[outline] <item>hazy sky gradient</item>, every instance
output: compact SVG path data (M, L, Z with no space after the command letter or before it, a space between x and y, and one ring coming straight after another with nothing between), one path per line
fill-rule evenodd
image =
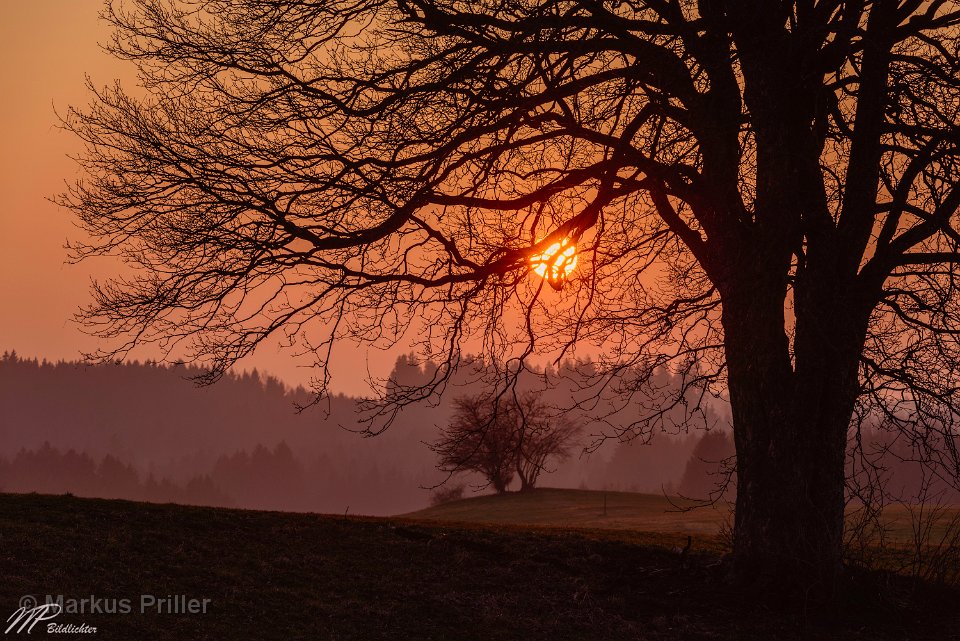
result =
M118 77L121 66L100 51L96 44L107 32L97 21L99 3L86 1L44 0L28 3L14 2L4 3L0 23L0 71L4 80L4 100L0 102L0 203L0 330L0 349L16 349L24 354L50 358L75 358L80 350L93 344L68 321L74 309L86 299L87 283L94 265L66 267L64 244L68 236L76 233L67 213L44 199L61 189L64 179L76 175L67 153L77 148L74 140L56 128L54 109L84 100L84 72L101 79Z
M85 78L100 88L120 79L126 90L136 94L136 73L133 65L114 59L99 47L110 39L111 27L97 17L103 6L102 0L35 0L0 4L0 70L4 83L4 100L0 102L0 320L0 352L13 349L25 357L72 360L96 349L98 341L84 334L71 316L89 300L90 278L106 279L123 267L118 261L100 258L77 265L67 265L66 241L83 239L83 232L74 226L72 213L48 201L78 177L78 169L68 155L80 152L83 147L73 135L58 128L57 113L64 114L69 106L83 107L91 101ZM368 391L367 376L387 377L400 353L412 350L402 347L386 352L343 343L334 350L331 390L355 395ZM312 359L295 359L290 351L281 351L273 344L264 346L240 368L264 370L294 385L308 382L320 373L308 367ZM157 358L160 353L146 349L133 353L132 358ZM478 342L460 346L467 352L480 350ZM581 355L592 353L590 348L581 350Z
M0 313L0 351L14 349L22 355L53 360L77 358L83 350L91 351L97 343L70 320L73 313L89 299L88 289L90 276L101 278L117 271L119 265L103 259L80 265L66 265L65 241L82 237L73 224L70 213L45 200L63 190L65 180L75 180L78 171L67 155L81 149L77 139L58 129L55 111L64 112L68 105L85 105L90 101L84 83L88 75L97 87L109 84L119 77L129 89L136 80L131 66L108 56L97 44L108 41L111 28L97 17L103 6L101 0L32 0L3 2L0 11L0 71L4 84L4 100L0 102ZM312 372L272 346L266 346L243 367L265 369L292 384L309 381ZM367 365L352 346L343 346L339 368L335 360L332 389L352 394L364 390ZM388 375L396 354L370 352L371 369L376 376ZM152 356L144 350L139 358Z

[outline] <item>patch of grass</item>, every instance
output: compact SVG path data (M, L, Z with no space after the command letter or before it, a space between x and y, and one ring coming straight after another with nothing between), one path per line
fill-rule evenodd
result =
M467 526L408 519L382 519L247 511L31 495L0 495L0 614L7 618L24 594L132 600L130 614L60 614L57 622L98 626L97 639L295 639L422 640L605 639L684 640L948 639L960 633L953 606L956 592L932 592L917 604L854 598L835 611L813 615L800 604L762 602L727 586L723 565L697 545L686 563L663 547L676 535L654 533L641 545L642 535L607 536L614 530L601 528L574 532L538 525ZM212 600L207 614L139 613L140 594L177 595Z
M911 511L914 507L902 504L894 504L884 508L881 519L885 528L886 536L890 542L900 545L905 544L912 544L914 539L913 522L914 516ZM952 507L944 507L941 511L938 519L930 526L929 537L933 540L938 540L947 534L947 528L950 522L960 514L960 508Z
M538 488L529 492L479 496L452 501L402 516L406 518L455 524L514 525L550 529L589 531L595 536L671 546L691 535L701 548L719 552L725 551L720 534L732 518L731 506L726 503L707 505L682 498L640 493L546 488ZM901 556L914 545L914 533L910 506L897 504L885 507L880 519L884 527L886 551L875 550L875 554ZM960 520L960 508L947 507L942 509L928 533L931 541L939 541L947 535L947 526L956 519Z
M642 530L653 532L716 535L730 515L730 507L726 504L694 508L698 502L676 497L641 493L545 488L538 488L532 491L471 497L438 505L402 516L412 518L433 520L494 523L618 530Z

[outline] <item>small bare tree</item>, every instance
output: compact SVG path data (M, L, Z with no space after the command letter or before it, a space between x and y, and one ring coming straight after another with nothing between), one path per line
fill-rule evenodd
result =
M481 474L497 493L504 493L513 479L514 471L512 456L516 449L515 436L505 421L498 420L493 407L486 402L483 396L471 397L467 396L455 399L455 413L449 425L443 430L441 438L432 448L439 456L439 469L452 473L471 471Z
M553 415L536 393L528 392L508 405L506 415L507 421L517 435L517 446L515 454L516 468L522 491L534 488L549 460L558 462L570 457L580 431L580 426L561 415Z
M464 396L456 400L454 417L433 448L440 458L439 468L450 473L473 471L484 476L497 493L504 493L516 474L521 484L521 491L532 489L550 459L561 460L569 456L574 446L579 427L563 417L554 416L534 392L506 398L492 398L488 395Z

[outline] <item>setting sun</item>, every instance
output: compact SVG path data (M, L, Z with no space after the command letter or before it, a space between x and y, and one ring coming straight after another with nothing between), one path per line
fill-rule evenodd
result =
M562 241L552 244L541 254L532 256L531 261L535 273L547 280L555 289L559 290L565 280L577 265L576 247L567 238Z

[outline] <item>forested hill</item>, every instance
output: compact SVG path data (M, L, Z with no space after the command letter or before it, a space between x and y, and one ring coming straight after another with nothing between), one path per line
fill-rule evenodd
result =
M343 513L394 514L426 507L431 499L430 489L446 477L435 469L436 457L429 447L451 415L451 402L460 395L479 393L476 377L451 382L440 404L416 404L405 409L389 430L374 438L364 438L356 432L358 399L338 395L298 414L296 406L312 399L308 390L288 388L276 379L256 373L229 374L212 386L198 387L191 378L203 373L194 367L131 362L91 366L72 362L40 362L7 353L0 360L0 490L75 494L112 498ZM611 440L594 454L579 453L542 475L542 483L549 486L606 488L655 492L681 484L700 431L694 429L688 437L656 437L651 445ZM418 366L412 357L400 356L390 378L406 385L424 380L430 366ZM570 400L570 392L558 386L543 393L559 404ZM700 473L693 488L708 487L713 481ZM570 384L569 371L556 380ZM584 444L589 443L591 428L585 429Z
M60 448L81 450L94 454L115 454L135 464L194 455L199 452L218 452L286 442L296 449L319 443L343 442L347 435L337 424L353 425L353 400L342 396L331 398L332 413L328 419L316 408L298 415L294 404L310 398L304 390L289 390L278 379L256 373L228 374L215 385L199 387L190 379L203 373L194 367L133 362L91 366L72 362L49 363L22 359L7 353L0 361L0 401L4 450L14 446L30 448L48 442Z
M69 492L84 496L267 509L382 515L409 512L426 507L446 475L436 470L436 454L429 448L450 418L452 402L460 395L478 393L476 378L452 381L440 403L409 405L387 431L371 439L358 434L358 399L340 395L298 413L296 407L313 399L307 390L286 388L279 380L255 372L227 375L215 384L199 388L192 379L203 372L193 367L131 362L91 366L72 362L39 362L7 353L0 357L0 491L59 493ZM542 486L677 494L699 498L716 497L717 484L726 478L717 473L733 453L731 438L722 428L705 433L695 426L680 425L677 435L647 434L633 440L608 439L596 452L579 451L565 461L552 463L541 479ZM882 452L888 487L908 501L918 494L925 477L902 443L888 442L888 434L864 434ZM412 357L400 356L390 378L406 385L424 380L430 366L420 367ZM578 366L570 364L543 395L558 406L568 401ZM588 445L598 429L585 414L571 418L586 425L581 446ZM445 488L465 485L464 496L472 496L479 478L450 479ZM960 493L945 487L942 499L960 503ZM669 390L675 383L665 374L660 388ZM626 425L637 416L620 416ZM732 499L732 484L724 495Z
M249 487L223 488L234 504L247 507L385 513L425 506L430 496L420 487L437 481L433 454L424 443L434 440L437 425L444 420L446 408L410 408L382 437L366 439L357 434L356 399L334 395L327 403L298 413L295 406L312 398L306 390L286 388L279 380L256 373L229 374L215 384L199 388L191 379L202 371L188 366L171 366L134 362L91 366L69 362L38 362L7 353L0 360L0 464L20 462L15 475L36 471L32 476L41 476L39 453L52 469L67 464L56 457L71 451L89 458L89 462L74 462L74 467L99 466L105 456L134 468L141 483L167 481L180 486L210 475L220 484L245 481ZM290 466L307 496L280 499L291 487L277 488L275 501L265 489L279 472L290 475ZM7 470L6 483L0 478L0 487L18 491L59 489L24 485ZM179 498L128 493L131 498Z

